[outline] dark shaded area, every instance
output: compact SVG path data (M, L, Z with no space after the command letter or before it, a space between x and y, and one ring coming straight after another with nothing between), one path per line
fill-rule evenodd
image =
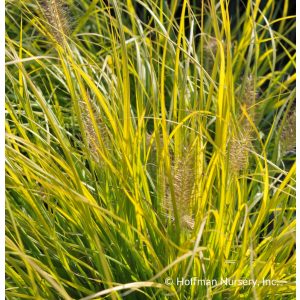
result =
M231 28L233 29L240 25L238 22L240 16L244 14L246 9L247 1L234 0L229 2L229 8L231 20ZM133 1L136 13L140 20L150 26L153 26L153 21L151 18L151 16L143 6L136 1ZM274 8L274 18L280 18L282 14L284 5L287 0L280 0L276 2ZM194 13L197 17L199 22L200 22L201 9L202 3L194 0L189 2L192 8ZM289 15L291 16L296 14L296 0L289 0L288 16ZM175 19L179 20L181 16L182 10L183 0L177 2L177 6L175 14ZM289 40L295 43L296 39L296 30L294 29L286 34L285 37ZM163 1L163 5L168 9L171 10L173 4L174 6L175 1L167 0L169 1ZM185 29L187 36L190 30L188 14L188 10L187 9L185 14L186 18L186 24ZM262 0L260 6L260 10L263 10L267 4L268 0ZM275 32L279 28L280 22L272 24L272 28ZM210 1L206 0L204 3L204 7L208 8ZM196 28L195 36L200 33L200 28ZM284 50L281 48L278 49L278 55ZM284 64L287 62L287 58L281 62ZM292 19L287 22L295 22L295 19ZM160 6L160 1L157 1L157 5ZM208 19L208 16L204 16L204 19ZM287 43L283 42L283 46Z

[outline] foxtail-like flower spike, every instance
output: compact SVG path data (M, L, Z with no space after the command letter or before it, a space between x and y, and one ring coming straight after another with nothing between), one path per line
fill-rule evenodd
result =
M294 152L296 147L296 111L294 108L293 110L287 117L285 121L285 124L282 131L280 139L280 142L282 150L282 154L285 154L289 152Z
M194 225L194 220L191 213L192 205L192 200L194 183L195 175L195 168L192 153L188 153L180 159L175 159L172 166L172 170L173 184L176 204L178 212L179 220L182 227L190 229L193 229ZM165 211L166 210L168 215L174 218L174 214L169 185L167 183L164 202Z
M246 169L248 163L249 153L249 148L250 150L252 144L251 139L251 131L249 130L244 130L240 137L234 137L230 140L229 145L229 163L230 169L233 174L237 174L241 171Z
M70 28L67 15L68 15L65 4L62 0L43 0L39 1L43 14L46 19L51 33L53 37L60 45L64 45L66 37L70 32Z

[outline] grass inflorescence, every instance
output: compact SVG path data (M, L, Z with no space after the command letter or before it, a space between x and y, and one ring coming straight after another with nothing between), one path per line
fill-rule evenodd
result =
M68 9L64 1L60 0L40 0L39 2L42 14L43 14L49 31L52 35L55 41L61 45L63 45L66 39L71 32L69 20Z

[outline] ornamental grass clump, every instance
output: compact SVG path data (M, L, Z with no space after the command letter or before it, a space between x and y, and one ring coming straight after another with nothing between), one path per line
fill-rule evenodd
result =
M295 19L292 1L255 0L235 1L216 0L196 1L117 0L107 1L69 0L65 3L59 0L6 0L6 81L5 121L6 155L6 240L6 296L8 300L25 299L86 300L99 299L126 300L155 299L231 299L295 299L296 160L294 155L296 114L294 109L296 72ZM195 284L180 284L177 280L196 278ZM72 35L68 15L72 16ZM277 284L262 284L264 279Z

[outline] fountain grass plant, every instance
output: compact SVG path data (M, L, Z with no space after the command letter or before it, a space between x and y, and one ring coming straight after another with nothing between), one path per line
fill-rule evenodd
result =
M295 119L295 17L291 12L291 1L240 1L114 0L108 1L67 0L20 1L6 0L6 298L11 300L22 299L223 299L295 299ZM198 284L181 284L183 279L196 278ZM252 284L238 284L243 278Z

